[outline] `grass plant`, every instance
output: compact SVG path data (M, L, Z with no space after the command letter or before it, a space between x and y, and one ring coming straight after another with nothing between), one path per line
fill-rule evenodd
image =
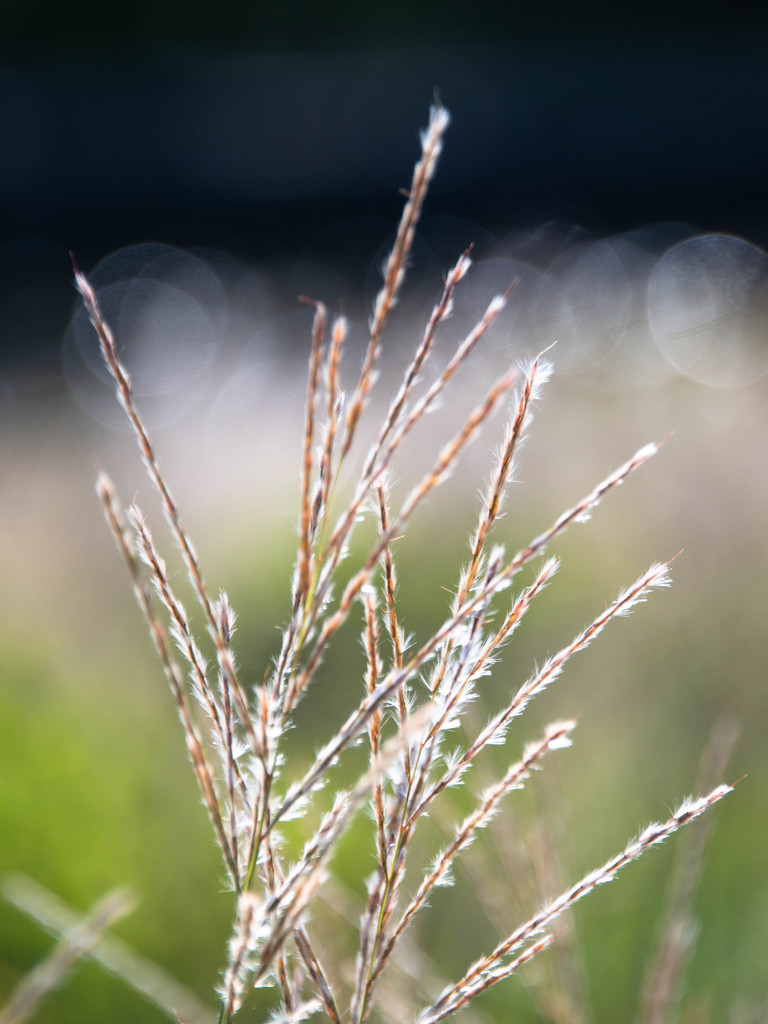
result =
M88 279L76 270L76 282L183 564L204 628L198 632L138 503L124 511L114 484L101 472L97 492L172 692L192 766L233 896L232 933L218 989L218 1022L255 1018L254 989L273 992L273 1020L292 1024L316 1015L335 1024L409 1020L432 1024L471 1008L477 998L539 957L556 940L560 917L596 887L720 800L731 787L712 783L703 796L684 800L663 822L649 825L604 864L568 885L439 990L426 991L411 978L399 998L387 978L408 974L412 926L458 869L464 852L547 756L571 745L575 719L552 722L476 798L465 785L484 750L504 744L510 725L598 634L670 581L669 563L654 563L594 616L573 639L543 661L483 725L473 712L484 682L533 604L557 573L559 560L548 551L564 530L589 518L596 506L657 452L659 444L647 444L512 555L499 540L498 526L535 403L552 370L545 353L494 381L435 455L429 469L404 497L394 498L393 473L407 453L413 430L442 401L506 303L509 293L496 296L443 365L424 373L437 360L434 343L471 266L471 252L462 253L447 275L421 339L363 459L354 462L380 361L384 331L402 286L417 225L450 120L444 107L434 107L371 319L369 341L356 384L347 398L340 388L340 368L347 332L345 317L331 318L319 301L314 308L300 475L297 552L291 590L291 607L279 648L260 682L243 679L234 647L236 617L226 593L212 594L132 392L130 379ZM449 610L440 626L426 638L406 635L399 608L396 544L416 513L448 477L466 448L502 407L507 419ZM283 749L298 706L311 687L326 685L321 668L330 645L347 642L347 624L357 622L364 654L357 704L298 775ZM358 956L347 972L317 940L312 922L328 895L336 854L346 830L368 809L372 863L362 916L354 931ZM650 971L639 1024L670 1020L674 986L686 956L685 942ZM473 805L434 858L425 860L417 835L435 809L459 786ZM328 798L337 763L365 745L367 762L355 781ZM685 925L691 886L677 881L676 912L659 945ZM295 855L286 836L298 818L307 831L303 849ZM357 557L367 522L375 534L351 572L348 564ZM543 1019L560 1019L543 999ZM166 1004L163 1009L183 1020L182 1007Z

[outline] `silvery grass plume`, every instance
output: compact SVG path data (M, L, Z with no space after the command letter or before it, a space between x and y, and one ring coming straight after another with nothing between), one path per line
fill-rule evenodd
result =
M188 753L235 898L232 937L219 991L221 1024L235 1017L255 987L272 986L279 1008L273 1020L298 1022L320 1013L335 1024L362 1024L374 1014L392 1020L380 996L382 977L398 967L397 951L414 919L448 880L461 854L546 756L571 744L574 721L552 723L484 793L432 864L413 865L414 835L444 790L462 784L479 753L488 745L504 743L509 725L611 621L627 613L669 581L669 565L654 563L557 653L549 657L485 725L473 731L467 715L480 684L559 565L545 551L573 523L584 521L605 496L656 453L658 445L648 444L512 556L493 539L535 402L552 369L542 356L501 376L456 427L424 475L400 501L393 501L390 475L414 428L434 408L503 309L509 295L497 295L428 386L422 383L435 339L472 264L465 252L448 273L432 314L341 510L334 502L374 386L387 318L398 300L420 214L441 150L449 114L434 107L370 324L370 339L356 385L346 399L338 381L348 324L315 303L300 476L299 535L290 613L274 663L262 683L254 685L240 677L233 647L235 616L225 592L213 597L132 394L131 383L92 287L78 270L76 281L144 462L185 565L193 598L202 611L212 659L207 658L139 505L123 510L113 484L101 473L97 491L167 677L181 720ZM426 639L407 638L401 625L394 544L425 499L447 479L461 455L499 406L508 408L507 423L470 540L469 555L445 621ZM557 916L623 867L718 801L730 788L720 785L701 798L685 800L666 822L649 826L621 852L540 909L415 1012L419 1024L431 1024L451 1015L543 951L552 941ZM359 928L357 961L351 979L344 979L313 938L310 922L340 838L364 804L371 808L374 867ZM294 776L281 748L296 707L315 682L327 651L352 615L360 615L366 665L360 699L301 776ZM356 784L324 805L321 791L338 759L364 741L370 750L370 766ZM287 820L326 807L297 860L288 863L281 841ZM362 517L376 522L376 537L351 575L339 573ZM405 892L406 866L422 874L414 890ZM513 593L519 573L533 562L532 580ZM460 726L467 738L455 745Z

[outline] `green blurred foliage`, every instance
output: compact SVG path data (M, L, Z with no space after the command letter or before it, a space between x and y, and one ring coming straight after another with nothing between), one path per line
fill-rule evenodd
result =
M605 632L511 730L507 746L489 751L479 765L478 785L500 773L547 720L577 715L574 748L551 756L531 792L513 795L505 809L519 832L545 806L567 841L561 870L567 883L603 862L651 819L660 820L695 783L697 762L712 724L725 711L743 720L742 738L727 781L749 774L720 808L695 908L702 929L688 980L691 994L711 1001L711 1021L727 1021L736 999L765 999L763 950L768 947L768 900L765 867L768 780L763 745L766 708L762 587L768 557L761 531L751 533L749 563L720 524L722 548L714 552L702 527L659 508L658 498L692 454L684 443L680 455L668 450L555 547L563 568L526 619L496 673L484 686L478 723L526 679L534 664L563 645L654 559L670 557L683 542L693 547L673 567L677 585ZM108 889L127 882L140 895L140 908L115 931L146 957L155 960L208 1001L222 966L233 906L188 765L174 708L115 555L97 533L91 507L74 542L92 553L73 582L71 568L56 572L58 533L45 519L37 554L49 563L46 603L60 610L56 621L15 613L0 628L0 871L23 871L83 911ZM573 926L598 1021L632 1020L674 853L674 839L580 904ZM264 516L228 531L217 506L215 517L192 532L212 579L225 581L239 616L237 639L243 678L259 682L275 653L288 612L293 543L290 515ZM540 411L508 513L498 532L510 550L524 543L646 439L629 424L595 451L561 437L558 404L567 385ZM471 497L478 483L471 468L438 496L394 549L399 564L401 615L406 630L425 638L445 616L473 520ZM346 629L328 655L316 687L301 705L287 748L297 775L363 692L359 621ZM459 866L454 890L439 890L413 933L419 945L449 978L496 942L496 933L476 904L472 881ZM159 1013L93 964L83 964L36 1018L44 1022L159 1021ZM50 940L16 910L0 902L0 1000L50 945ZM350 899L360 903L373 862L370 834L361 815L342 845L334 865ZM482 997L491 1020L542 1024L523 975ZM446 821L457 820L470 804L468 794L458 792L419 841L425 859L439 849ZM355 955L351 926L332 914L320 926L343 960ZM363 747L337 769L326 799L363 764ZM287 840L298 851L312 818L292 825ZM765 498L761 490L743 498L759 511ZM270 506L295 498L273 493ZM704 432L700 459L710 458ZM254 1009L243 1020L263 1019Z

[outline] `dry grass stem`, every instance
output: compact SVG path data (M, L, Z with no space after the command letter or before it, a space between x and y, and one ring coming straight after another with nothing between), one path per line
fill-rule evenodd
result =
M664 1024L673 1019L678 1007L684 972L693 950L698 930L694 919L692 906L701 871L706 846L713 824L713 817L709 815L688 831L677 846L674 868L670 876L665 902L665 910L659 922L658 947L654 958L650 960L643 988L637 1024ZM698 785L702 790L711 787L725 773L738 737L738 728L732 720L720 719L715 723L700 762Z
M182 1018L188 1024L213 1024L217 1011L206 1006L189 990L156 965L142 957L121 940L106 933L105 928L93 944L79 954L100 963L104 969L118 977L174 1021ZM57 897L29 878L19 875L8 875L2 879L2 896L52 934L63 938L79 932L84 926L86 918L66 905Z
M620 869L636 859L652 846L662 842L683 825L689 823L731 791L732 787L723 784L703 798L685 800L671 817L664 823L652 823L619 854L609 860L601 867L585 876L577 883L539 911L535 916L517 929L488 955L475 962L463 977L437 1000L419 1019L419 1024L431 1024L459 1007L468 991L474 994L475 987L489 979L499 980L510 972L502 966L505 958L551 925L564 910L572 906L599 885L612 881ZM495 971L501 972L497 977Z
M435 106L431 113L429 126L422 136L422 157L415 167L411 185L398 228L395 242L384 269L384 284L375 301L370 331L370 340L357 388L350 405L343 448L343 455L350 449L357 424L373 384L375 367L379 356L383 331L389 314L396 301L405 276L407 264L421 211L442 150L443 137L449 122L448 112L441 106Z
M134 908L135 902L132 895L124 890L115 890L102 898L76 926L66 932L48 955L19 982L6 1005L0 1009L0 1024L21 1024L35 1013L39 1004L47 995L61 984L80 958L88 954L108 929Z

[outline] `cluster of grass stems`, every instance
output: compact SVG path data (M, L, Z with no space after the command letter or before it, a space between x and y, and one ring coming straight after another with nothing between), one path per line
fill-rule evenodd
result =
M76 282L187 573L209 639L201 643L138 504L125 511L108 476L99 475L97 491L176 702L189 756L234 896L232 935L218 993L219 1024L233 1020L256 987L272 987L278 1008L273 1019L293 1024L319 1013L334 1024L361 1024L370 1019L403 1020L381 995L380 981L387 970L394 971L410 925L449 878L460 855L548 754L570 744L574 720L554 722L487 788L432 863L412 865L413 837L445 790L460 785L484 748L503 743L510 724L611 621L632 611L652 590L669 585L669 564L653 564L554 655L550 656L479 729L466 714L481 685L538 595L557 573L558 563L546 550L570 525L585 520L598 503L658 451L656 443L645 446L512 556L493 538L535 402L552 369L543 357L500 376L440 450L426 473L401 501L392 502L391 471L416 425L435 407L504 307L509 295L498 295L427 385L424 370L472 259L464 252L450 271L415 352L339 512L340 483L374 387L385 325L401 289L419 216L441 151L448 114L434 107L370 323L370 338L356 385L346 400L338 378L347 329L343 316L330 321L324 306L315 302L303 438L298 549L292 585L292 606L279 651L261 685L242 680L234 651L235 615L225 592L213 598L134 399L128 375L89 281L76 270ZM415 512L449 475L462 453L500 405L509 407L506 425L448 615L428 639L406 638L399 613L395 545ZM417 1024L437 1024L521 968L552 944L557 918L597 886L721 799L731 788L720 784L698 799L685 799L666 821L650 825L613 857L550 900L414 1012ZM298 704L316 680L325 654L351 616L360 615L365 666L359 702L299 778L292 776L282 748ZM368 883L355 969L346 978L313 939L311 916L344 831L364 807L371 809L373 874ZM100 949L99 936L127 907L125 897L109 899L68 934L48 975L55 979L74 957ZM642 1024L666 1021L682 953L668 951L649 975ZM320 794L336 762L360 742L368 744L369 763L359 780L324 805ZM288 820L313 814L318 825L293 863L287 859L282 833ZM376 523L375 540L352 574L342 567L360 521ZM167 987L160 1003L188 1022L198 1011ZM19 991L16 1016L10 1003L0 1020L22 1020L24 992ZM28 1000L46 989L45 979L26 979ZM129 974L125 958L115 946L110 970ZM528 582L512 591L519 574L532 563ZM686 882L678 893L685 919ZM206 657L201 647L211 643L216 657Z

